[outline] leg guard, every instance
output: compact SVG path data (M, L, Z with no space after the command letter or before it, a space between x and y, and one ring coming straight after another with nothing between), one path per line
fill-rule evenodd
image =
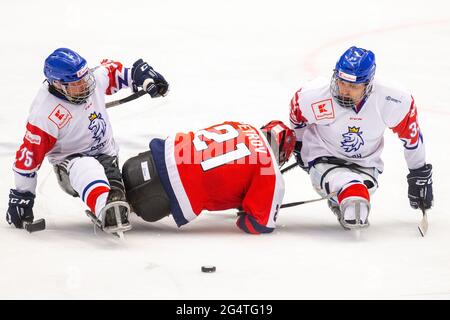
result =
M122 170L123 177L127 198L134 212L144 220L150 222L155 222L169 215L170 213L170 204L169 199L163 188L160 180L150 150L129 159L124 163Z
M111 188L108 182L103 168L95 158L86 156L84 157L78 157L71 160L67 168L68 169L70 186L71 186L94 214L98 215L103 207L106 205L108 195Z

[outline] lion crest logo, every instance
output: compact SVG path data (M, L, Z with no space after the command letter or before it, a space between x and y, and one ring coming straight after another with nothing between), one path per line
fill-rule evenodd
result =
M101 114L102 113L100 113L92 112L89 117L90 123L88 128L92 131L93 135L93 138L98 144L105 135L106 131L106 123Z
M362 137L362 132L359 127L348 127L348 132L341 135L345 138L341 142L341 146L344 150L346 152L353 152L359 150L359 149L363 144L364 146L364 141Z

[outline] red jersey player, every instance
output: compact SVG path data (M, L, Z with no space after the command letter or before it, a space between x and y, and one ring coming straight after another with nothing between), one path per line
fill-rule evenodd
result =
M237 226L245 232L255 234L272 232L275 227L276 216L284 195L284 181L279 169L290 157L295 145L295 133L280 121L271 121L259 130L251 125L237 122L225 122L196 132L180 133L166 139L153 139L150 143L150 150L128 160L124 164L122 173L128 199L135 213L146 221L153 222L171 214L179 227L193 220L204 210L214 211L236 208L242 209L246 213L238 215Z

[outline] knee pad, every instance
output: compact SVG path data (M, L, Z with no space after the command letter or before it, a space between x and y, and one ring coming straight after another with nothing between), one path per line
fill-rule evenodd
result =
M164 190L159 177L150 150L129 159L125 162L122 168L122 176L126 192L126 196L134 212L144 220L150 222L154 222L159 220L170 214L170 202L168 196Z

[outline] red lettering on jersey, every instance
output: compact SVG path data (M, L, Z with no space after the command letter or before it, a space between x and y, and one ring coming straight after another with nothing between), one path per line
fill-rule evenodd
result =
M59 129L63 128L70 120L72 117L71 113L65 108L60 104L59 103L48 117L48 119L54 123Z
M61 114L59 109L58 111L57 109L57 113L56 111L55 115L61 122L62 118L63 120L64 114Z
M327 112L326 107L325 109L326 104L322 104L318 106L319 112L322 113Z
M33 134L29 131L27 130L25 135L25 139L29 141L30 143L39 145L41 142L41 137L39 135Z
M316 119L317 120L330 119L334 119L335 117L335 113L331 98L326 100L320 101L312 104L311 107L313 112Z

